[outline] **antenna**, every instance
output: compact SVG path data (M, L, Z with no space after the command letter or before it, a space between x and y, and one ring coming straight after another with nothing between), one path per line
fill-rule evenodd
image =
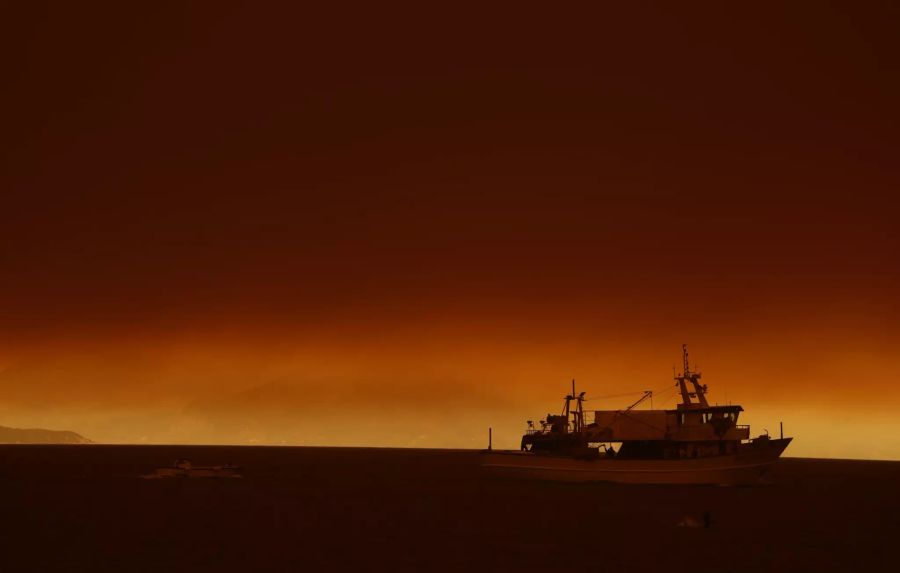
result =
M688 376L690 372L689 363L689 357L686 343L682 344L683 350L683 366L684 370L683 371L684 376Z

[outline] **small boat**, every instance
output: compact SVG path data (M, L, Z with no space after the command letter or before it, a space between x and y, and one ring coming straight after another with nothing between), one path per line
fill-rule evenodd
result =
M636 402L621 410L596 410L590 423L586 422L584 409L585 393L575 394L574 380L561 415L548 415L537 429L530 420L519 451L484 450L481 465L494 474L526 478L565 481L603 481L624 483L665 484L753 485L766 480L772 467L793 438L771 438L767 433L751 439L749 426L736 424L743 407L736 405L710 405L706 397L708 387L699 383L701 374L689 368L687 346L683 345L683 373L675 375L675 388L679 390L682 400L674 410L635 410L636 406L652 398L653 392L647 391Z
M146 477L157 478L241 478L240 467L231 464L212 466L194 466L189 459L179 459L174 462L172 466L156 468L155 473Z

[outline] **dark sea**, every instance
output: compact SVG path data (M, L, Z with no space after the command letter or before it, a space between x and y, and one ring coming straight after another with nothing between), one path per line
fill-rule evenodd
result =
M169 446L0 446L0 573L27 571L154 572L353 571L554 571L753 572L893 571L900 541L900 462L783 459L777 466L772 484L758 487L642 486L540 482L492 478L481 473L478 451L337 448ZM142 479L157 467L171 465L176 458L188 458L196 465L233 463L243 467L244 479Z

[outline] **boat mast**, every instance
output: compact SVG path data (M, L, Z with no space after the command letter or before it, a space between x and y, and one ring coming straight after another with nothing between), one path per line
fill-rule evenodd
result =
M572 415L573 432L580 432L584 427L584 419L583 404L585 392L576 395L575 388L575 380L572 378L572 393L566 396L563 414L568 425L570 414ZM570 409L570 404L573 399L576 403L574 410Z
M696 397L700 407L708 407L708 403L705 396L706 390L706 386L699 383L701 376L700 372L692 372L690 369L687 345L683 343L683 372L681 376L675 376L679 386L682 399L682 403L688 406L692 404L691 397ZM693 391L689 390L686 383L689 381L692 385Z

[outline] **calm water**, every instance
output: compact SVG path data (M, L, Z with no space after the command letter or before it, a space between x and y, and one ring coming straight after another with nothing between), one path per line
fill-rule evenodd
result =
M392 571L537 571L556 566L583 571L838 571L868 567L885 570L881 562L894 558L896 537L900 530L900 463L785 459L778 465L775 484L766 487L740 488L567 484L490 479L480 472L477 451L239 447L105 446L0 446L0 571L308 571L323 570ZM245 480L146 480L139 477L182 456L198 464L236 463L244 467ZM699 518L707 510L714 521L709 529L676 526L687 517Z

